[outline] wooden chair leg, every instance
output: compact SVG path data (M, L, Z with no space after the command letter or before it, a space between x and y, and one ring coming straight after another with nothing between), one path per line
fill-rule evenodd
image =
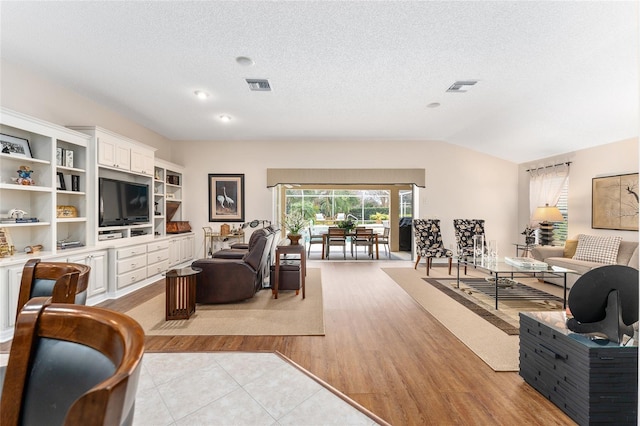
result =
M426 275L429 276L429 272L431 264L432 259L431 257L427 257L426 260Z
M421 256L419 255L417 255L417 259L415 265L414 264L414 269L417 269L417 266L421 258Z
M449 261L449 272L448 270L449 275L451 275L452 265L452 259L450 256Z

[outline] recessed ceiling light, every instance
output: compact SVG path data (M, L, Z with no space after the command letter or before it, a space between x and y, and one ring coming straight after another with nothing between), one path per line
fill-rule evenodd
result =
M210 95L206 92L199 90L198 90L193 93L199 98L202 99L207 99L209 96Z
M223 114L218 116L219 120L226 123L227 122L231 121L232 117L228 115Z
M441 104L437 102L435 102L428 104L427 107L430 108L436 108L440 106Z
M255 63L251 58L243 56L239 56L236 58L236 62L241 65L244 66L251 66Z

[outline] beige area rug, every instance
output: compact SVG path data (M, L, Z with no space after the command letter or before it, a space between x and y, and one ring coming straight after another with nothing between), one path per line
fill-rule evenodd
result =
M495 371L519 371L519 336L507 334L479 316L435 287L424 281L424 270L409 268L383 268L385 272L419 304L432 315Z
M197 305L195 314L188 320L177 320L165 321L165 297L164 293L140 305L126 313L140 323L147 335L324 335L324 324L321 273L319 268L308 268L306 280L306 298L302 300L302 295L295 296L295 291L280 291L278 299L274 299L270 289L262 289L252 298L239 303L214 305Z

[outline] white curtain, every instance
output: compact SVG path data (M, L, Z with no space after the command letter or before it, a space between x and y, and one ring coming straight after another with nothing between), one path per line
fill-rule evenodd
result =
M537 168L529 170L530 176L530 217L532 217L536 209L545 205L556 206L560 197L562 190L566 183L569 176L569 164L564 163L557 165Z

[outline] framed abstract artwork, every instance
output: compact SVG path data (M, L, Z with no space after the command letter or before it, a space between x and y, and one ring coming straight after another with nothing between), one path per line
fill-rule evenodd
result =
M244 222L244 174L208 174L209 202L209 222Z
M638 199L638 173L628 174L594 178L592 180L592 228L597 229L628 230L638 231L638 210L639 206Z

